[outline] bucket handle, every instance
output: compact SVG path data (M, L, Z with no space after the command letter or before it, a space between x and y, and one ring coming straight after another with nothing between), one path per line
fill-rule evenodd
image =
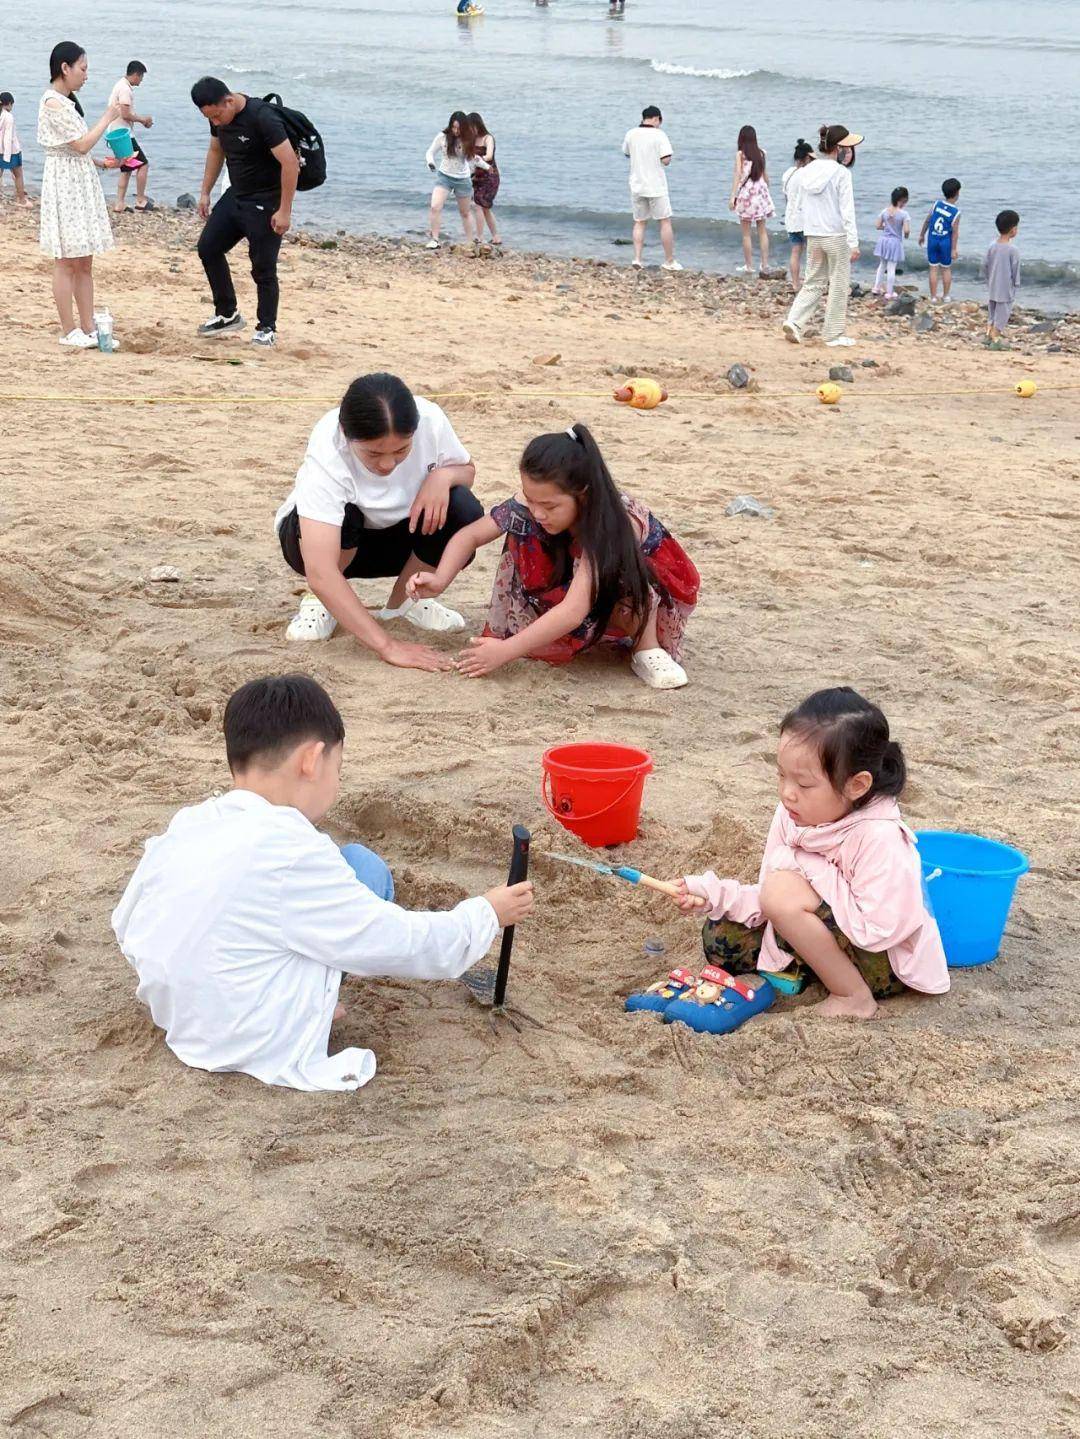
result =
M600 817L623 802L630 794L640 778L635 776L624 791L615 799L592 814L584 815L570 811L562 812L555 807L550 794L551 774L545 768L542 781L542 798L548 813L561 822L568 818L572 818L576 822L586 823Z
M928 884L942 876L943 870L939 867L938 867L924 877L924 882Z

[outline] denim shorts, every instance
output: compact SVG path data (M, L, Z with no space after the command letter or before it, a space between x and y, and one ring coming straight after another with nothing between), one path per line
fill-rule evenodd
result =
M473 192L473 186L471 177L453 177L446 174L441 169L436 171L434 184L436 188L441 187L452 193L457 197L472 198Z
M22 156L20 151L12 154L11 159L6 161L0 158L0 170L8 170L13 171L22 168Z
M788 236L789 242L793 245L801 245L805 244L805 236L804 232L788 232Z

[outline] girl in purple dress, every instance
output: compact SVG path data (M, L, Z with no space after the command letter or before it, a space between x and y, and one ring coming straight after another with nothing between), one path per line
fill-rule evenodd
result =
M910 235L910 217L906 207L910 192L904 187L898 187L892 191L890 205L879 214L875 227L882 232L874 251L879 263L872 293L876 296L884 295L886 301L895 298L895 277L897 264L903 262L905 256L904 239Z

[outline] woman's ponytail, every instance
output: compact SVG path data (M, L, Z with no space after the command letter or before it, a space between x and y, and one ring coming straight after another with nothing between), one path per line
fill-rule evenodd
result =
M85 49L75 42L65 41L56 45L50 54L49 62L50 82L62 78L64 65L73 66L86 55ZM76 95L72 93L68 97L73 103L78 114L83 117L84 112Z

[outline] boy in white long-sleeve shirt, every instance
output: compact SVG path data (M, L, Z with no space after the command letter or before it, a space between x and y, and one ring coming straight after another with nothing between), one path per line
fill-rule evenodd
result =
M121 949L140 977L136 996L147 1005L173 1051L185 1064L211 1071L244 1071L265 1082L306 1090L350 1090L365 1084L376 1072L373 1053L353 1047L328 1056L331 1023L343 1012L337 1001L342 974L439 979L455 979L486 953L501 928L521 921L532 908L532 885L500 886L447 912L413 913L392 904L393 880L383 860L359 844L339 848L316 828L338 797L344 737L342 718L324 690L306 675L251 680L229 699L224 718L226 752L234 783L230 793L178 811L164 834L151 839L111 919Z

